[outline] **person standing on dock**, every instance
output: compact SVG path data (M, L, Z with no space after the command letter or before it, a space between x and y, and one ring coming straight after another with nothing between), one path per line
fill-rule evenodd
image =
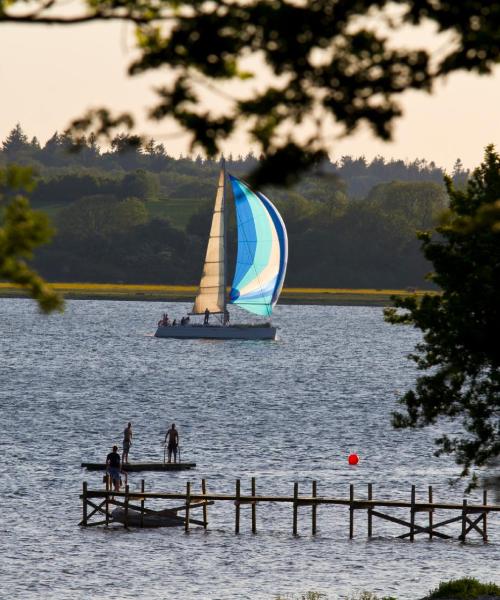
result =
M117 451L118 447L115 445L112 450L112 452L107 455L106 462L107 472L109 475L115 491L118 492L120 491L120 472L121 474L120 461L121 461L120 456Z
M124 463L128 463L128 455L130 447L132 444L132 427L130 421L127 426L124 430L123 448L122 461Z
M208 308L206 308L204 314L204 320L203 324L205 325L209 325L209 322L210 312Z
M174 463L178 462L177 461L177 452L179 441L179 437L177 429L176 431L175 423L172 423L171 428L167 432L165 436L165 445L168 439L168 463L171 463L171 457L173 452L174 458Z

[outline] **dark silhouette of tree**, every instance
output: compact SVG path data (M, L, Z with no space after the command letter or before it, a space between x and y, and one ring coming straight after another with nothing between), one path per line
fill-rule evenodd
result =
M31 140L30 145L31 147L34 152L35 153L39 151L41 147L38 139L35 135Z
M450 202L450 211L446 222L433 233L420 233L424 255L433 265L432 281L443 291L440 295L426 295L419 301L414 297L396 298L394 308L387 311L388 321L395 323L411 323L423 332L423 340L412 357L424 375L419 376L414 390L408 391L400 400L407 411L393 415L396 427L420 427L448 419L462 420L462 434L444 435L436 440L440 452L454 454L457 463L463 466L462 476L468 475L471 467L484 465L489 459L500 454L500 347L498 343L500 319L500 157L490 145L486 150L484 161L474 172L464 190L455 189L450 178L446 181Z
M73 162L72 155L75 148L73 140L68 133L61 133L55 132L51 138L47 141L41 151L37 155L38 159L46 166L53 167L67 166Z
M454 164L452 171L452 179L454 184L461 187L465 185L467 181L469 175L469 171L465 169L463 164L460 158L457 158Z
M17 155L30 149L30 145L27 136L22 129L20 124L17 123L2 144L2 151L9 157Z
M347 134L365 122L381 139L390 139L394 120L402 114L398 99L407 89L431 91L435 81L455 71L464 70L482 74L490 73L500 58L500 4L477 0L464 0L460 2L420 0L319 0L301 3L290 0L271 2L264 0L201 2L139 2L115 3L104 0L88 0L81 4L81 13L67 14L62 0L36 0L28 5L20 1L0 0L0 23L49 24L67 25L110 20L131 21L137 28L138 56L129 67L129 74L136 75L168 65L173 75L173 82L158 90L158 102L151 110L152 119L174 118L191 136L193 146L200 146L210 158L219 153L221 143L233 134L238 125L244 125L267 158L253 176L254 184L290 182L325 156L330 144L323 132L324 118L333 118ZM250 55L259 55L272 76L269 83L258 88L254 84L234 98L225 92L223 107L207 107L203 100L203 91L208 88L214 93L227 80L257 78L260 66L252 72L243 71L241 61ZM454 38L431 60L429 47L406 48L396 45L394 35L382 33L384 29L397 33L410 26L418 27L429 23L438 32ZM79 133L90 127L102 134L111 134L119 125L132 126L130 115L113 116L106 109L97 109L74 122ZM314 130L308 139L301 139L299 125L308 123Z

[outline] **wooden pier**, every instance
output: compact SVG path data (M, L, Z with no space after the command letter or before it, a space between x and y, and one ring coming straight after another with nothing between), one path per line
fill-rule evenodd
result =
M187 533L192 524L208 527L208 506L222 502L234 503L234 532L240 534L241 514L241 505L251 505L251 530L253 534L257 533L257 505L268 503L283 503L291 505L291 529L294 536L299 534L299 507L311 507L310 533L316 536L318 529L318 507L336 505L348 507L348 528L350 540L354 537L356 512L366 511L367 538L374 536L374 520L378 518L402 526L406 530L396 537L413 541L420 533L428 538L452 539L457 538L464 543L469 535L475 532L484 542L488 542L487 523L488 513L500 513L500 505L488 504L487 491L483 492L483 504L470 503L465 499L459 503L434 502L432 486L427 487L427 501L417 501L415 485L411 487L409 500L376 500L373 496L373 484L368 484L364 498L356 497L353 483L349 487L349 497L337 497L317 496L317 481L312 481L310 495L299 495L299 483L294 484L292 496L285 496L256 494L256 479L252 477L249 494L242 493L240 479L236 480L234 494L208 493L205 479L201 480L200 490L196 492L188 481L185 491L177 493L163 492L145 492L145 480L141 480L141 491L130 491L128 486L121 492L112 492L107 481L106 489L90 490L84 481L82 493L83 513L80 525L86 527L109 524L115 521L110 511L112 506L124 508L119 521L125 528L131 525L131 510L140 526L155 526L145 524L145 520L159 515L176 514L176 525L182 525ZM149 500L182 501L182 506L156 511L146 508L145 503ZM409 509L408 520L387 513L392 509ZM443 532L442 528L457 523L458 536ZM199 520L191 518L191 511L197 508L203 508L203 519ZM435 519L436 511L448 513L448 518ZM96 515L105 517L99 521L91 520ZM421 514L426 517L418 519Z

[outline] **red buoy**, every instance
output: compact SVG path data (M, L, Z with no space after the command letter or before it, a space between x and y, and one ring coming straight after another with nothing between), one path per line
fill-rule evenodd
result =
M359 461L359 458L357 454L353 453L348 456L348 461L349 465L357 465Z

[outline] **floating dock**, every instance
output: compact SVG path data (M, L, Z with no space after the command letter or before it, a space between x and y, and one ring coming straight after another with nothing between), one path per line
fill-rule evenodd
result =
M292 508L292 535L298 536L299 507L311 507L311 532L313 536L317 534L317 512L319 506L339 505L349 509L348 525L350 540L354 537L355 512L366 511L367 519L367 538L373 537L373 524L375 517L403 527L406 531L396 537L413 541L419 533L431 538L451 539L458 538L463 544L471 533L476 533L484 542L488 542L487 523L488 514L500 513L500 505L489 504L486 489L483 493L483 502L471 504L464 498L461 503L437 502L433 499L432 485L428 487L427 501L417 501L415 485L411 487L410 500L373 499L373 485L369 484L363 498L355 497L353 483L349 487L349 496L343 498L317 495L317 482L313 480L310 495L299 495L299 483L294 484L293 495L265 495L256 493L256 481L253 476L249 495L242 493L240 479L236 480L235 494L207 493L206 479L202 479L200 492L194 492L189 481L185 491L176 493L145 491L145 483L142 479L140 491L130 491L128 484L123 492L112 492L108 481L104 490L89 490L87 482L83 482L82 499L83 517L79 524L83 526L109 525L115 519L126 527L139 523L140 528L146 526L147 516L159 516L158 511L153 511L145 507L146 500L181 500L183 504L173 509L167 508L161 511L164 515L173 510L179 519L174 523L182 525L187 533L190 523L208 527L207 505L222 502L232 503L235 509L234 532L240 534L240 506L251 505L251 532L257 533L257 505L267 503L289 503ZM409 508L409 521L390 514L387 510ZM190 510L199 507L203 507L203 521L195 521L190 516ZM453 536L447 529L445 534L441 528L457 523L458 535ZM120 518L114 519L110 506L121 507ZM448 518L435 519L435 513L444 511L448 514ZM104 515L104 520L90 521L94 515ZM420 518L417 523L417 516L425 514L425 519ZM184 516L177 515L178 511L184 511Z
M169 463L167 462L137 462L133 463L122 463L122 470L128 472L157 471L161 472L164 471L171 471L188 470L196 467L196 463L186 462ZM106 471L106 463L81 462L81 467L91 471Z

